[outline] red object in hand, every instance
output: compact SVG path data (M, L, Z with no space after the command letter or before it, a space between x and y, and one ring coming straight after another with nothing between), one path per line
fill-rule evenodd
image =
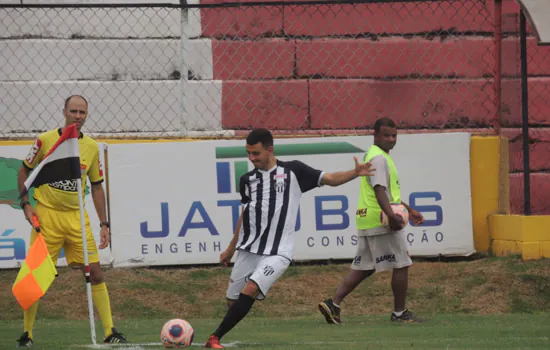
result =
M39 224L38 219L35 215L33 215L32 220L33 226L37 232L40 232Z

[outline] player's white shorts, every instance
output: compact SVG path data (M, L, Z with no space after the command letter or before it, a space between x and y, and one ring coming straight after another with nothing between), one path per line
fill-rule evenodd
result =
M237 300L244 287L250 279L258 285L260 293L256 299L260 300L264 299L271 287L283 274L288 268L290 261L282 256L267 256L254 254L246 251L239 250L237 253L238 255L232 270L227 291L227 298L231 300Z
M356 255L352 263L351 268L355 270L373 270L380 272L397 268L401 268L412 265L412 261L408 253L408 245L406 240L405 231L402 230L397 232L373 236L363 236L358 232L358 242Z

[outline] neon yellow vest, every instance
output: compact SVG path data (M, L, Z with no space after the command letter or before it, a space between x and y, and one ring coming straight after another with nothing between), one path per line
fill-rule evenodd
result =
M358 230L366 230L380 227L382 226L381 219L382 210L377 201L374 190L368 181L367 177L360 177L360 191L356 215L356 226ZM397 170L391 156L376 145L372 145L367 152L364 158L365 162L369 161L376 156L382 155L386 158L389 169L389 190L391 197L390 203L401 203L400 187Z

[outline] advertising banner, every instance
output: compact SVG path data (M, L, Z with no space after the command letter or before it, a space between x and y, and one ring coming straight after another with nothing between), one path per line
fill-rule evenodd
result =
M228 245L238 218L240 197L237 186L240 176L253 168L247 157L244 140L115 144L109 146L109 165L113 254L114 266L135 266L218 263L220 254ZM399 135L397 145L391 153L398 170L403 200L423 214L426 221L419 227L408 226L406 230L411 256L468 255L475 252L473 236L469 158L470 150L470 133L445 133L441 134ZM332 259L353 259L357 242L355 223L355 214L359 190L359 179L342 186L317 188L303 195L297 220L295 260ZM299 160L315 168L329 172L348 170L354 167L354 155L361 160L373 141L373 136L275 139L275 153L280 160Z

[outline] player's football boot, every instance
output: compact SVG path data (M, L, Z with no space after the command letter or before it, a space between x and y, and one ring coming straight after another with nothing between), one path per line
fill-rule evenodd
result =
M205 345L205 348L222 349L226 348L220 344L220 339L219 337L215 335L211 335Z
M319 304L318 306L319 310L323 315L328 323L331 324L342 324L343 322L341 321L340 314L340 307L335 306L332 300L333 299L327 299Z
M120 333L115 329L117 328L112 328L112 332L109 336L104 339L104 343L109 343L113 344L120 343L129 343L124 334Z
M407 309L405 309L405 310L400 316L396 316L392 311L391 317L391 321L396 322L397 322L420 323L424 321L414 316L412 312Z
M33 343L33 341L29 336L28 332L24 332L21 336L17 341L17 347L32 347Z

